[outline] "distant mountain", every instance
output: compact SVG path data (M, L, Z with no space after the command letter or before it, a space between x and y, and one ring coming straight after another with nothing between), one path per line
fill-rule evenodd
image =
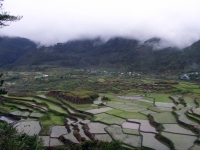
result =
M14 63L17 60L21 57L26 53L30 51L35 50L37 45L33 42L27 39L23 38L15 37L17 38L4 37L0 37L0 67L4 67L6 65Z
M148 40L143 43L139 41L135 40L117 37L111 39L106 42L102 42L100 39L86 40L88 39L82 40L71 41L64 43L59 43L53 46L45 47L44 46L36 49L34 43L31 48L25 50L26 44L31 45L31 41L27 41L20 43L20 42L15 45L16 47L20 47L22 55L17 55L16 59L11 62L7 62L7 64L11 64L15 68L37 66L51 65L56 66L82 68L105 68L120 69L126 71L137 71L153 73L175 72L186 71L199 70L200 60L200 41L198 41L192 45L184 49L180 50L170 47L158 50L154 47L160 45L161 39L157 38L153 38ZM20 49L11 50L8 48L9 55L3 56L9 58L12 51L16 52Z

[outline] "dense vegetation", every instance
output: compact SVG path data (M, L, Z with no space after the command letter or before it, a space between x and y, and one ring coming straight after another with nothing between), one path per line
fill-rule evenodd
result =
M48 46L50 47L43 46L37 49L34 43L28 40L21 38L4 38L0 45L0 51L2 58L0 62L1 65L5 65L12 64L16 68L20 68L26 67L26 69L31 68L38 66L49 66L84 68L111 68L114 70L132 71L149 72L149 73L156 72L162 72L169 73L174 72L199 70L198 66L200 63L199 55L200 42L198 41L189 47L181 50L172 47L157 50L154 46L159 45L160 39L152 39L148 40L142 44L139 41L135 40L120 38L113 38L106 42L102 42L100 39L88 40L84 40L70 41L66 43L59 43L53 46ZM16 47L15 43L18 43Z
M10 125L4 122L0 122L0 150L43 150L46 148L43 148L41 139L38 138L40 137L36 135L32 136L28 136L28 135L24 133L20 133L20 135L16 130L16 129L11 126L13 125Z
M118 141L113 141L109 143L110 142L94 141L85 141L87 142L83 142L79 144L75 145L70 148L68 147L64 147L56 148L55 149L57 150L129 150L129 148L122 147L122 144ZM139 150L146 150L143 148L141 149ZM49 148L52 149L54 149L55 148Z
M1 38L0 47L0 66L3 67L6 65L14 63L14 62L26 53L31 51L35 49L36 49L36 44L27 39L23 38L13 38L3 37Z

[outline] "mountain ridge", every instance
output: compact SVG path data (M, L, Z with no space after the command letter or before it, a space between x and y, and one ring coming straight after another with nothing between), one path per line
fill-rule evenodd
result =
M22 49L23 53L14 60L5 64L11 66L11 68L19 68L22 66L30 67L31 66L52 65L55 66L79 68L105 68L120 69L126 71L134 71L147 72L151 73L176 72L199 70L200 60L200 41L196 42L190 46L180 50L178 48L172 47L163 48L159 50L155 50L154 46L151 44L160 44L161 39L157 38L153 38L146 41L142 43L140 41L131 39L127 39L120 37L116 37L111 39L106 42L103 42L99 39L88 40L88 39L79 40L71 41L64 43L57 43L56 45L47 47L43 46L36 48L36 44L30 49L26 50L25 45L21 44ZM13 52L7 51L11 54ZM9 57L9 55L5 56L3 57ZM0 41L0 47L2 43ZM0 55L2 50L0 49ZM0 64L2 64L1 60ZM197 67L190 67L195 66Z

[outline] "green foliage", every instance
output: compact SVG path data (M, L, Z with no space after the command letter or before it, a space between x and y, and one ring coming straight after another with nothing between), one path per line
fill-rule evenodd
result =
M9 13L4 11L1 10L3 10L3 6L2 1L4 0L0 0L0 28L5 27L3 26L8 26L10 22L16 21L21 19L22 17L21 16L17 16L9 15Z
M75 91L68 91L65 93L67 97L68 96L82 98L88 98L92 100L93 100L99 96L98 93L92 91L80 90L75 90L77 91L73 90Z
M45 150L44 146L43 148L42 140L37 135L31 136L27 135L24 133L17 133L16 129L11 126L13 125L10 125L4 122L0 122L0 150Z
M94 141L86 141L88 142L84 142L77 145L71 148L71 150L128 150L128 148L126 148L122 147L122 144L118 141L113 141L109 143L110 142Z
M109 101L112 100L108 97L104 96L100 99L103 100Z
M1 88L0 91L0 96L2 94L6 94L8 92L4 91L6 90ZM0 81L0 88L3 84L4 80L1 80ZM1 79L1 78L3 74L1 72L0 77L0 79Z
M144 44L140 45L138 41L120 38L113 38L106 42L106 43L95 46L94 45L95 40L79 40L71 42L66 43L61 45L57 45L49 47L42 47L39 49L34 48L34 53L29 53L23 52L24 55L20 55L15 54L19 59L5 57L6 58L2 58L5 63L3 64L9 64L14 62L14 60L18 60L14 64L16 68L27 65L29 67L34 65L36 69L42 65L48 65L55 64L55 66L63 67L67 67L92 68L96 67L105 69L107 68L119 70L130 71L148 72L155 73L170 73L184 71L185 68L191 68L192 63L200 64L199 57L199 52L198 50L200 46L199 41L195 43L190 47L185 49L182 51L175 48L167 48L157 51L153 50L153 47ZM102 78L99 82L103 82ZM11 59L11 61L6 61L6 59L9 60ZM14 53L17 50L13 50Z
M41 136L49 136L51 132L51 126L47 125L43 125L41 130L39 134Z
M42 126L58 125L64 125L65 123L65 121L68 116L67 114L63 114L52 110L48 110L45 115L42 116L39 120Z

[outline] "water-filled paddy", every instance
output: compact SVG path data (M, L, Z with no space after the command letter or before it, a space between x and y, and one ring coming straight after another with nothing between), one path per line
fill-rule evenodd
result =
M193 146L194 145L194 141L198 138L196 136L184 135L169 133L165 132L160 133L165 137L169 139L174 143L175 149L180 150L187 150Z
M107 126L107 125L100 123L89 123L88 126L90 129L89 131L92 133L107 133L105 130L105 129Z
M10 114L16 116L20 116L24 113L20 111L13 111L15 112L11 112Z
M107 103L106 105L112 108L119 109L125 108L129 106L125 105L123 104L125 103L119 103L121 104L117 103Z
M147 109L143 107L127 107L125 108L120 109L127 112L136 112L145 111Z
M200 108L192 108L194 114L195 114L200 116Z
M16 127L17 131L19 132L23 132L29 135L34 135L34 134L38 135L41 129L41 127L39 123L39 121L27 121L23 122L19 122L13 126Z
M179 98L182 96L170 96L171 99L176 103L180 103Z
M164 131L167 132L176 133L180 134L195 135L194 133L187 129L180 126L181 125L175 124L163 124L164 129L165 127Z
M56 138L50 138L50 146L58 146L65 145L61 142Z
M149 133L139 132L142 134L143 138L142 144L143 146L151 148L157 150L170 150L169 147L168 147L159 141L155 138L155 134L151 133Z
M95 134L95 139L102 141L109 142L113 141L112 140L112 139L109 134Z
M137 147L141 147L141 138L140 136L132 135L125 134L122 132L122 128L120 126L116 125L110 125L112 126L107 126L109 127L105 128L107 132L111 135L113 139L121 141L122 143L130 146Z
M125 134L131 134L140 136L140 134L139 130L128 129L126 128L122 128L122 132Z
M123 99L135 101L139 101L143 102L154 103L152 101L146 100L142 97L140 96L118 96L118 97Z
M24 117L28 117L30 114L30 112L25 112L20 116Z
M174 103L170 103L160 102L155 102L155 106L160 107L167 107L171 108L175 106L175 104Z
M199 129L200 127L200 125L197 123L188 118L185 114L185 112L189 109L191 108L188 107L186 107L182 109L177 111L173 111L178 115L178 120L186 124L198 127Z
M140 131L152 133L158 133L153 126L151 126L148 120L144 120L134 119L129 119L126 121L140 124Z
M11 118L3 116L0 116L0 120L5 121L10 124L11 123L16 122L14 121L18 121Z
M118 124L121 125L124 121L125 123L125 119L119 118L120 117L115 117L115 116L103 113L102 114L98 114L94 116L96 117L95 121L99 121L106 124Z
M71 132L67 134L63 135L64 138L69 140L74 143L79 143L79 142L73 134L73 127L71 125L70 128Z
M115 109L111 109L113 110L110 110L105 113L110 114L111 114L111 115L119 113L123 113L123 111L121 110Z
M148 120L147 116L137 112L133 112L121 111L123 112L112 114L115 116L126 119L139 119ZM105 112L109 114L109 110L108 112Z
M187 110L193 108L195 110L199 110L195 108L194 98L190 99L184 95L185 100L187 103L187 107L180 105L175 105L172 100L168 98L170 95L174 95L173 93L167 94L159 90L159 94L155 93L151 93L144 94L142 89L138 89L138 94L136 90L131 91L119 91L120 95L127 95L118 97L118 94L102 93L99 98L92 103L88 104L74 104L70 102L43 95L37 95L40 97L24 97L24 100L16 99L16 104L10 112L13 111L15 115L20 115L21 111L23 118L20 122L24 122L30 119L24 120L23 119L30 116L37 117L37 112L39 115L39 108L44 110L49 109L46 113L41 113L42 117L40 119L34 118L35 120L39 120L43 128L40 133L40 136L43 136L45 146L51 145L52 146L63 145L63 143L57 139L60 135L74 143L80 143L73 134L75 132L79 132L82 137L85 137L86 140L90 140L85 134L82 128L83 124L89 126L89 132L95 134L95 139L106 141L119 140L125 144L135 148L143 146L155 149L170 149L153 137L158 133L154 127L149 122L148 114L152 115L155 121L163 125L164 129L162 130L163 134L169 133L175 135L194 135L191 131L181 127L177 123L175 118L172 114L174 105L178 109L174 112L178 114L178 119L187 124L196 126L200 126L198 123L186 116ZM64 127L67 118L70 130L69 134L66 128L65 131L56 131L53 126L60 126ZM100 106L103 102L100 97L104 96L111 98L111 101L106 101L105 106ZM79 114L83 114L88 117L87 120L78 119L73 113ZM18 111L17 107L22 107L25 109L30 109L31 111L26 110L22 111L23 110ZM74 131L73 125L78 125L79 131ZM78 110L83 110L81 113L68 106L68 104ZM180 102L176 94L174 98L176 102ZM65 116L54 112L65 112ZM72 113L71 117L66 115L68 111ZM194 149L198 149L198 145L195 144ZM150 97L145 97L138 95L139 94L148 96ZM23 105L19 106L19 102L23 102ZM190 115L194 115L191 109L190 111ZM169 139L172 137L166 135L165 137ZM89 114L84 112L95 114L90 116ZM136 92L138 96L133 96ZM25 129L29 127L30 123L25 128ZM155 99L155 105L152 103ZM12 101L6 103L12 104ZM74 120L68 119L74 117ZM193 144L194 140L189 142ZM134 85L138 85L141 83L133 84ZM53 102L59 103L55 105ZM25 102L29 106L24 105ZM63 108L58 104L62 104ZM32 100L38 101L36 102L30 100ZM77 119L79 121L73 121ZM143 136L143 142L142 139L142 134Z
M170 123L177 123L176 119L172 113L170 112L164 112L160 113L154 113L149 115L153 116L155 122L160 123L167 123L165 124Z
M40 137L42 140L45 147L48 147L50 144L50 137L48 136L40 136Z
M88 120L81 120L80 123L84 125L90 123L92 121Z
M30 118L31 117L39 118L43 116L44 114L36 112L34 112L30 114Z
M78 125L80 135L82 136L80 137L84 137L86 140L90 140L88 136L86 136L83 129L82 130L82 125L78 123L77 125Z
M50 137L54 138L58 138L60 136L64 134L67 134L68 132L66 128L64 127L66 126L53 126L51 130L51 134Z
M106 107L104 108L100 108L88 110L86 112L92 113L93 114L97 114L105 112L113 109L114 108Z
M75 122L75 121L72 120L68 118L66 118L67 124L71 125L71 124Z
M160 113L158 112L163 112L167 111L172 112L173 111L171 107L167 108L168 107L149 107L148 109L152 111L156 112Z
M157 113L156 112L149 110L143 110L145 111L141 111L140 113L146 115L153 113Z
M123 128L136 130L139 130L139 126L141 126L137 123L125 122L121 125L122 127Z
M200 144L193 144L195 145L191 148L189 149L192 150L200 150Z

